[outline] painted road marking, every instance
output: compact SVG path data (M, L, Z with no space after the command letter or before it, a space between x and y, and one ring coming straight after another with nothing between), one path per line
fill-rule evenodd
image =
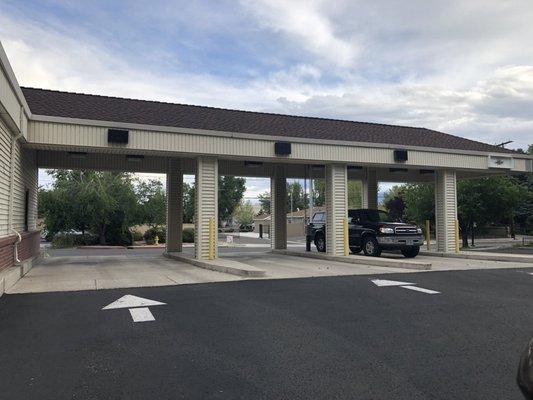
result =
M165 303L144 298L132 295L125 295L117 300L102 308L102 310L115 309L124 308L143 307L161 305L165 305Z
M372 281L376 286L381 287L391 287L398 286L405 289L417 291L428 294L439 294L440 292L428 289L417 287L415 283L404 282L400 281L385 280L379 279L374 279L370 281Z
M140 297L132 295L125 295L117 300L102 308L102 310L106 310L128 308L130 312L133 322L139 322L156 321L148 306L153 306L166 305L166 303L161 302Z
M389 286L398 286L409 285L413 285L414 283L405 282L388 280L375 279L371 281L376 285L380 287Z
M407 289L421 292L429 294L439 294L440 292L432 290L419 287L415 286L400 286L403 288Z
M155 321L155 319L148 307L144 307L140 308L135 308L129 309L131 315L133 320L133 322L138 322Z

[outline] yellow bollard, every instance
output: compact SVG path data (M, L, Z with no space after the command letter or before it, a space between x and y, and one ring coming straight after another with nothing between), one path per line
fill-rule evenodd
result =
M460 249L459 232L459 224L457 218L455 221L455 252L458 253L459 253Z
M348 223L348 219L346 216L343 220L343 225L344 245L344 256L348 256L349 254L349 234Z
M425 223L425 234L426 238L427 250L430 251L430 220L426 220Z
M209 260L213 260L215 257L215 248L216 244L215 237L215 224L214 217L209 218L209 237L208 256Z

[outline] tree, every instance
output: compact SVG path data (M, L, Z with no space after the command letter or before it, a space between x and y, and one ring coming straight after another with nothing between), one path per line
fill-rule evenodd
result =
M294 181L290 183L287 182L287 212L293 211L302 210L308 207L308 196L304 191L302 186L299 181Z
M227 221L232 215L236 207L241 203L246 187L246 182L245 178L229 176L220 176L218 182L218 189L219 193L218 204L218 211L219 221Z
M194 183L190 185L185 182L183 184L183 222L188 223L192 223L194 218L195 210L195 187Z
M166 197L165 190L162 183L158 180L151 180L147 181L139 181L135 188L135 192L139 206L139 214L137 217L139 221L145 223L153 228L160 227L166 223Z
M219 222L226 221L231 217L235 209L241 203L246 187L246 182L245 178L229 176L221 176L218 180L218 208ZM195 183L190 184L184 183L183 186L184 212L184 221L189 223L193 221L195 210L195 194L196 190Z
M75 230L85 233L89 229L98 235L100 244L112 243L119 244L130 239L127 228L138 221L138 206L130 174L106 172L55 170L49 172L55 178L53 188L47 191L41 189L39 197L39 207L44 218L46 227L52 235L60 231Z
M270 214L271 210L271 207L270 192L266 191L262 194L258 194L258 200L260 204L260 213L263 214Z
M248 201L240 204L235 208L234 214L233 212L233 217L235 221L238 225L251 225L254 220L254 210L252 204Z
M392 218L401 220L403 217L404 211L406 206L404 201L401 197L397 196L394 196L394 197L387 200L384 205L387 210Z

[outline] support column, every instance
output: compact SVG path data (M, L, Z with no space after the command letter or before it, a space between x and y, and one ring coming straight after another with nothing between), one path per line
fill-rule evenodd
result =
M166 213L167 217L166 226L166 252L182 252L183 222L183 178L182 163L180 159L169 159L168 163L166 179L166 186L167 208Z
M374 169L366 168L364 172L364 177L362 181L362 208L378 209L378 199L377 194L378 190L377 171Z
M270 206L271 210L271 224L270 229L271 249L287 249L287 212L286 207L287 197L286 174L285 167L279 165L275 167L273 178L271 176L271 202Z
M326 209L326 254L336 256L345 254L345 229L344 231L345 218L347 218L347 169L346 165L340 164L328 164L326 167L326 191L325 195Z
M435 176L435 204L436 226L436 231L437 251L442 252L454 252L456 244L455 231L455 225L457 217L457 202L456 175L455 171L445 170L437 170Z
M195 185L196 189L195 200L195 258L201 260L213 259L218 257L218 159L211 157L199 157L197 160L196 181Z

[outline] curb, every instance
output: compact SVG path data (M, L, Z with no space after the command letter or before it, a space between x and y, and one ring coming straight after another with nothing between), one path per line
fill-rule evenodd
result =
M407 261L396 259L388 259L376 257L359 256L355 255L343 256L334 256L318 253L299 252L288 250L272 250L273 253L286 255L320 259L347 263L361 265L368 265L373 266L395 268L415 270L431 270L432 264L427 262Z
M169 253L165 252L163 256L180 261L205 269L246 277L263 277L266 275L266 271L253 267L253 266L235 261L223 259L207 260L198 260L192 257L178 253Z
M419 254L424 255L438 257L458 258L463 259L468 259L490 261L515 262L525 263L529 263L533 264L533 256L514 254L493 253L479 252L468 252L452 253L432 252L428 252L424 251Z

